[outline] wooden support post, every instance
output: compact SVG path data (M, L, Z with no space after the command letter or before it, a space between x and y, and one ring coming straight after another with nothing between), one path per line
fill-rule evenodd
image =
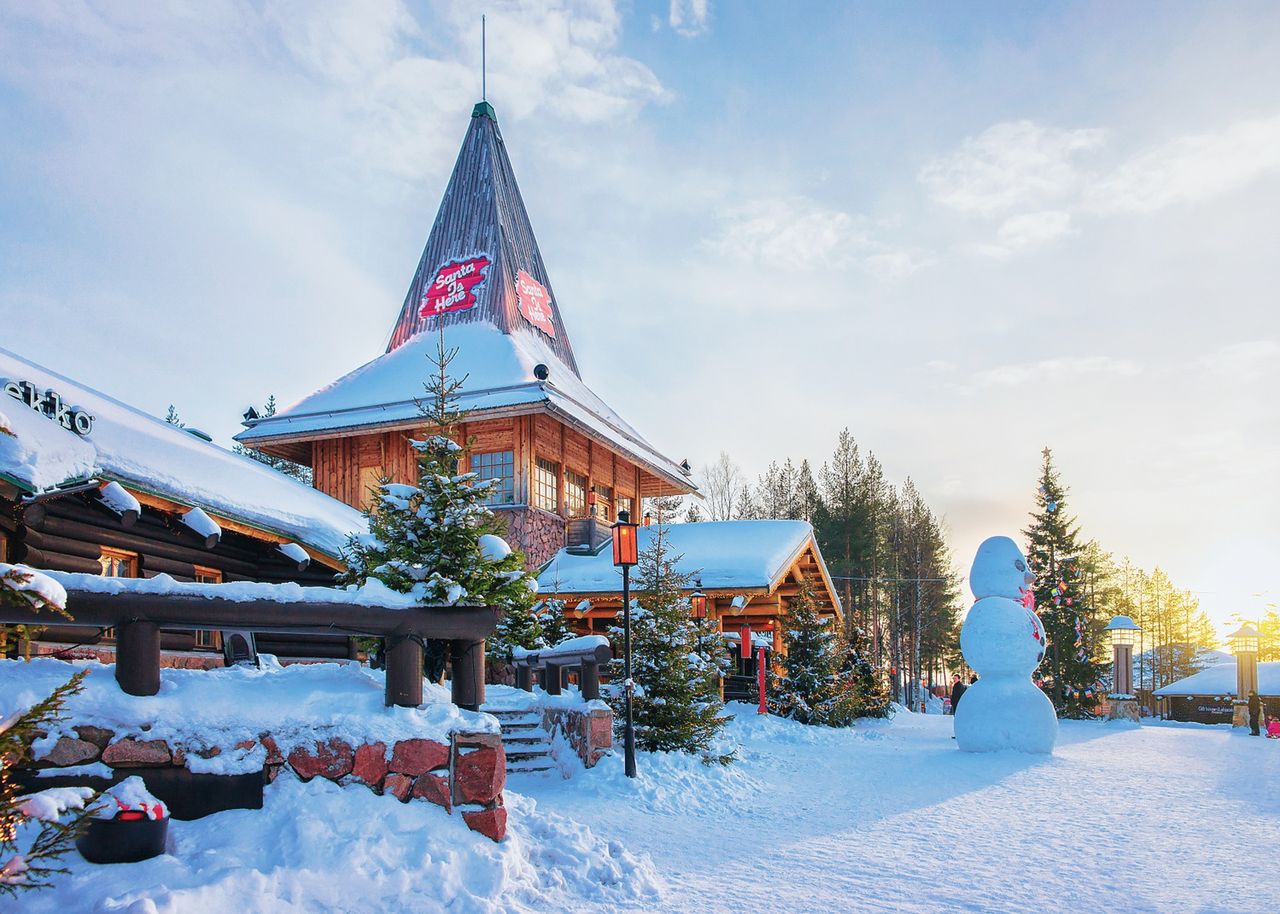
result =
M544 665L543 688L548 695L561 695L561 690L562 679L561 672L561 666L548 662Z
M359 647L357 639L353 637L347 637L347 660L359 661Z
M158 693L160 685L160 630L156 623L145 620L133 620L116 625L116 679L121 689L128 694L138 696L152 696Z
M599 683L599 664L593 661L583 660L581 664L581 673L579 679L579 685L581 697L587 700L594 700L600 698Z
M483 641L452 640L451 644L452 664L452 694L453 702L463 709L477 711L484 701L485 695L485 650Z
M423 647L417 640L407 636L391 635L386 640L385 660L386 670L385 706L417 707L423 701Z
M515 668L516 684L519 689L528 692L532 692L532 669L527 665L520 665Z

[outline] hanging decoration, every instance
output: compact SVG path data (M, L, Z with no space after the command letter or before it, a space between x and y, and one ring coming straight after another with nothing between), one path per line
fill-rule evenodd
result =
M532 276L524 270L520 270L517 275L516 286L518 305L521 314L531 323L548 336L554 339L556 335L554 324L552 319L551 296L548 290Z

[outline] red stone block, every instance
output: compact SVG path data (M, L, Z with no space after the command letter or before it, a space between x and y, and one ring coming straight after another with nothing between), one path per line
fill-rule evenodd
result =
M485 747L459 753L455 761L454 772L454 801L458 803L474 803L487 804L500 795L505 784L505 753L501 745L494 747Z
M462 815L469 828L482 834L496 842L500 842L505 837L507 822L507 810L500 805L495 808L475 811L464 811Z
M444 776L435 774L423 774L416 779L412 794L413 798L421 798L451 811L452 806L448 779Z
M406 802L414 786L414 780L406 775L395 773L387 775L383 783L383 792L394 796L402 802Z
M257 745L257 741L253 739L248 739L235 743L235 749L250 751Z
M306 781L318 776L334 780L351 773L354 765L354 752L351 746L337 738L332 738L326 743L314 742L314 751L300 747L289 754L288 761L296 773Z
M353 769L353 776L367 784L374 787L380 786L388 770L385 742L360 745L355 751Z
M410 739L399 741L395 745L389 767L391 771L413 776L417 776L437 768L447 767L449 760L449 746L428 739Z
M163 740L138 740L131 738L125 738L108 745L102 754L102 761L114 768L145 767L171 764L171 756L168 746Z
M65 767L79 765L91 762L98 758L100 750L98 746L87 740L63 736L57 742L52 750L45 756L37 761L37 765L41 767Z
M605 713L598 716L594 713L590 718L590 742L593 749L609 748L612 746L613 723L612 714Z
M265 764L270 765L280 765L284 763L285 759L274 738L268 734L263 733L260 737L260 741L267 752Z

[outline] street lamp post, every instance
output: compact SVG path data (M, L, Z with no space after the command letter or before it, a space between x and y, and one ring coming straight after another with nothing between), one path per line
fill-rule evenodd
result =
M1233 703L1233 727L1249 727L1248 699L1251 693L1257 690L1257 659L1259 650L1260 632L1251 624L1246 623L1238 630L1227 637L1232 651L1236 658L1237 672L1236 698Z
M1130 617L1122 615L1113 618L1105 629L1110 634L1113 651L1112 693L1108 696L1109 705L1108 720L1140 721L1140 712L1137 699L1133 692L1132 667L1132 649L1140 628Z
M635 742L632 707L634 687L632 676L631 617L629 582L629 569L638 562L637 525L630 522L629 512L619 510L616 522L612 526L613 562L622 569L622 586L624 641L624 693L625 713L624 736L624 769L627 777L632 778L636 777Z

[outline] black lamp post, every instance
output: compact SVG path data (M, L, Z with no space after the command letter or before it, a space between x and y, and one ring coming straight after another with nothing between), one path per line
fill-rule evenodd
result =
M622 569L622 587L624 638L624 673L625 717L624 742L625 775L631 779L636 776L635 745L632 706L634 686L632 678L631 623L629 584L629 571L638 561L637 525L630 522L629 511L619 511L617 522L612 525L613 562Z

